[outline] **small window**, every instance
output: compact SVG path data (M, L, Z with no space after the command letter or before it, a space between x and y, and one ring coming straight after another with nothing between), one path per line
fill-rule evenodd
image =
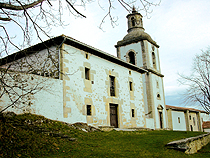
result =
M91 115L91 105L87 105L87 115Z
M155 49L154 44L152 47L153 52Z
M160 96L160 94L157 94L157 98L160 99L161 99Z
M156 81L157 88L159 88L159 83L160 82Z
M131 81L129 81L130 92L131 91L133 91L133 85Z
M131 75L131 71L129 71L129 75Z
M156 59L155 54L156 53L152 52L152 56L153 68L156 69Z
M89 59L89 54L86 54L86 59Z
M178 117L178 123L180 123L180 117Z
M135 117L135 113L134 109L131 110L132 114L132 117Z
M189 119L191 120L191 115L189 115Z
M90 80L90 69L86 68L85 69L85 79Z
M109 76L110 80L110 96L115 96L115 77L113 76Z
M193 123L195 127L196 122L195 121L195 117L193 117Z

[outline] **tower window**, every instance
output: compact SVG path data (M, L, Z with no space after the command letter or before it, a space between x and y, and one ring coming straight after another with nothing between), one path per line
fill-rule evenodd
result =
M156 81L157 88L159 88L159 83L160 82Z
M152 52L152 56L153 68L156 69L156 59L155 54L156 53Z
M128 55L129 59L129 63L136 65L135 64L135 53L133 52L129 52Z
M85 69L85 79L90 80L90 69L86 68Z
M132 117L135 117L135 112L133 108L131 111L132 115Z
M91 115L91 105L87 105L87 115Z
M115 96L115 77L113 76L109 76L110 80L110 96Z
M133 91L133 84L130 80L129 82L129 85L130 91Z
M135 26L135 18L133 17L131 18L132 26Z

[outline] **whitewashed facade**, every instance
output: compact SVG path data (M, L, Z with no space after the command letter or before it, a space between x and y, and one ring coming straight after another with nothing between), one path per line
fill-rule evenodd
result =
M186 131L186 124L184 112L176 111L172 111L172 118L173 122L172 120L173 130L183 131Z
M6 109L9 111L14 111L18 113L29 112L42 115L51 119L58 120L70 123L80 122L84 122L94 126L113 126L117 128L147 128L156 129L167 128L167 124L163 80L163 75L161 75L158 46L144 30L141 14L133 10L132 14L128 14L128 33L123 40L119 41L115 47L117 48L117 57L115 57L64 35L59 36L7 57L0 64L5 68L12 63L11 74L15 71L20 75L22 79L26 79L29 86L39 85L40 90L34 94L30 94L28 98L23 101L18 102L19 106L26 104L30 105L20 109L13 107ZM10 104L7 94L0 99L0 108ZM30 65L35 65L32 70ZM47 50L44 46L48 46Z

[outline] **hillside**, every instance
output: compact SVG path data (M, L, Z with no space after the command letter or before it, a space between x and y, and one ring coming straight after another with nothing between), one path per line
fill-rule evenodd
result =
M29 114L20 115L16 115L13 113L4 114L4 117L1 116L0 121L0 157L72 157L210 157L210 146L209 144L197 153L192 155L187 155L182 152L168 149L165 146L168 142L176 140L199 135L202 132L186 132L164 131L135 131L131 132L119 131L103 132L95 128L82 123L73 124L73 125L61 122L50 120L41 116Z

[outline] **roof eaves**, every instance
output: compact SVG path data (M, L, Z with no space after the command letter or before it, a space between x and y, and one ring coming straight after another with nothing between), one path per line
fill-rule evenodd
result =
M166 109L170 109L180 111L185 111L189 110L191 112L198 112L207 113L208 115L208 112L196 109L192 108L178 107L174 106L166 105Z
M147 70L138 67L114 56L100 50L91 46L81 42L71 37L65 36L66 35L62 35L55 37L43 42L37 44L20 51L17 52L0 59L0 66L5 64L16 60L26 56L32 54L36 52L47 48L51 46L56 45L58 46L62 44L63 42L70 45L88 52L102 58L106 60L111 61L115 63L120 65L138 72L143 73L148 72Z
M146 38L135 37L137 38L133 38L129 40L122 40L117 42L117 45L114 46L117 48L123 46L130 45L128 44L138 43L138 42L146 40L147 41L151 43L157 47L157 48L161 47L154 41Z
M19 51L15 53L9 55L5 57L0 59L0 66L3 65L4 65L13 61L17 60L21 58L29 55L41 50L46 49L53 45L59 45L62 41L64 37L61 35L62 36L58 36L37 44L27 48Z
M111 61L115 63L125 67L141 73L143 73L148 72L148 71L142 68L136 66L127 62L112 55L98 49L86 44L74 39L70 37L66 36L67 37L67 41L66 39L65 43L75 47L81 49L90 53L97 56L109 61Z

